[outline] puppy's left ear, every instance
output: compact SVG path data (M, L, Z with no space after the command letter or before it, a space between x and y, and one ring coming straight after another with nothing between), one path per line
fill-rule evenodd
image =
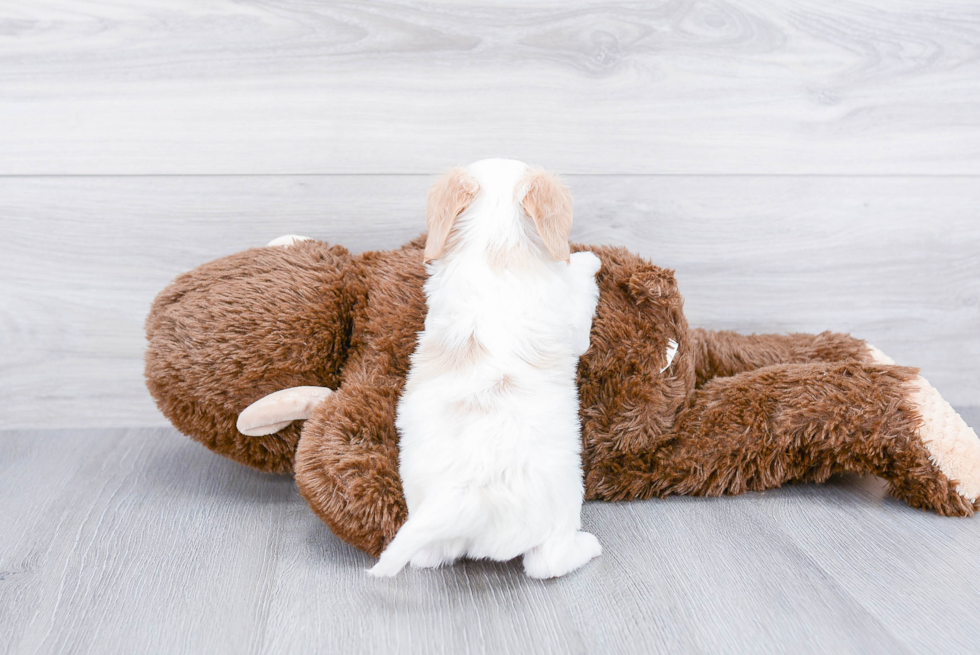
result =
M445 246L446 241L456 219L470 204L479 191L479 184L475 178L462 168L456 168L443 175L430 189L427 200L427 221L428 233L424 251L424 261L428 262L441 256Z
M533 221L546 247L555 260L569 262L570 258L569 238L572 224L572 199L569 191L553 174L543 171L533 170L528 173L527 190L522 202L522 206L525 212Z

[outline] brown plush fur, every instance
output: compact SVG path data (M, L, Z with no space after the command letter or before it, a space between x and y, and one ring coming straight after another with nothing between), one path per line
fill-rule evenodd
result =
M180 430L220 454L266 472L290 473L302 425L294 424L271 436L247 438L236 430L237 413L256 400L282 388L305 385L337 387L341 382L340 370L350 350L353 307L367 290L355 283L354 260L345 248L303 241L290 248L287 256L284 248L256 248L209 263L179 277L155 299L146 322L148 345L144 366L147 384L161 411Z
M872 363L866 343L844 334L825 332L818 335L803 334L777 335L742 335L729 331L712 331L696 328L689 333L695 352L697 387L714 378L729 376L776 364L849 361Z
M148 320L147 382L162 411L183 431L215 451L264 471L294 471L302 496L340 538L377 556L407 517L397 467L396 405L425 315L423 237L398 250L351 256L344 249L317 242L252 250L209 264L181 277L157 298ZM674 275L620 248L595 247L604 265L597 278L601 293L588 350L579 367L587 498L610 500L648 498L673 494L718 495L771 488L787 482L820 481L843 471L877 475L889 481L892 494L911 505L954 516L971 515L975 508L954 491L953 483L932 464L916 430L921 419L910 404L908 385L915 369L873 363L864 342L842 334L742 335L688 328ZM337 389L300 428L297 424L269 437L245 437L234 430L238 413L254 400L279 389L301 385L322 385ZM674 360L662 374L670 339L680 344Z

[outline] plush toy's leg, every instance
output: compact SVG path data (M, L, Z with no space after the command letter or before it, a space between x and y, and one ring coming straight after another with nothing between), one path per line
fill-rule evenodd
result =
M922 420L918 433L930 455L930 459L949 479L954 480L957 492L977 506L977 500L980 496L980 441L974 431L925 378L920 376L911 382L912 392L910 399Z
M692 342L698 387L713 378L729 376L776 364L853 361L867 363L874 363L896 364L877 348L847 334L824 332L816 335L799 333L784 335L775 334L743 335L729 331L711 331L698 328L689 330L689 337Z
M314 511L341 539L377 558L407 518L407 511L398 470L398 438L395 426L396 406L402 380L353 374L326 402L315 408L311 417L306 421L297 451L294 469L300 492Z
M592 462L593 497L612 499L637 498L674 494L717 495L764 490L795 481L824 481L832 475L847 472L876 475L889 481L891 493L911 505L954 517L973 514L980 491L980 443L974 433L913 368L851 362L776 365L709 381L695 393L692 403L680 413L673 432L656 449L637 453L610 453Z
M351 352L344 369L342 383L328 399L316 407L304 426L296 454L294 470L299 490L316 514L343 540L372 555L379 556L408 516L398 469L399 462L398 437L395 424L397 402L408 371L418 332L424 328L425 302L422 288L426 273L422 263L422 240L418 240L398 251L363 255L359 265L358 284L371 292L355 307ZM285 250L304 247L300 243Z

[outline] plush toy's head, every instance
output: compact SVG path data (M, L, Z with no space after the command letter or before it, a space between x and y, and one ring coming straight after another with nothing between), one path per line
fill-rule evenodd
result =
M284 247L257 248L212 262L179 277L156 298L147 321L146 377L148 388L165 416L181 431L196 438L212 450L244 464L269 472L290 473L302 423L297 423L269 436L243 438L236 428L237 415L253 401L285 387L309 385L336 388L340 383L340 370L349 355L353 308L365 294L355 260L345 248L314 242L300 242L289 247L288 257Z

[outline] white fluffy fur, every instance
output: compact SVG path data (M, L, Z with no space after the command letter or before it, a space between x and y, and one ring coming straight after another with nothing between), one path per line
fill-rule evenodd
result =
M410 561L415 566L435 568L463 556L504 561L522 555L526 574L539 578L555 577L575 570L602 552L595 536L580 531L583 483L576 375L577 359L589 347L589 334L598 296L595 274L602 264L589 252L573 254L569 263L554 260L537 237L535 227L522 210L521 186L529 169L523 163L507 160L484 160L466 168L481 189L456 222L448 249L428 266L429 277L425 285L428 312L398 408L396 424L400 434L400 473L410 516L370 572L379 576L393 576ZM465 353L448 366L426 368L421 360L426 352ZM501 251L508 252L503 269L499 264Z

